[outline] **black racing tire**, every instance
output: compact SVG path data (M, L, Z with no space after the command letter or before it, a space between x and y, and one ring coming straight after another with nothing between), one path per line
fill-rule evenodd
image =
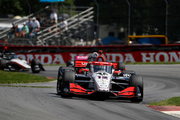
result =
M4 70L6 66L6 60L2 59L0 61L0 70Z
M31 69L33 73L39 73L41 71L39 70L37 71L33 69L37 64L39 67L40 63L39 59L33 59L31 63Z
M57 82L56 91L57 89L57 94L60 95L61 94L60 90L62 89L60 89L61 81L59 79L59 73L58 75Z
M123 71L125 68L125 63L119 62L119 70Z
M62 84L62 75L61 77L59 72L58 70L57 81L57 87L56 85L57 94L60 95L62 90L61 88L62 88L61 84L62 86L61 82Z
M63 79L62 77L63 82L75 83L75 72L73 71L65 71L63 75Z
M73 71L64 71L64 73L62 77L63 86L70 85L70 83L75 83L75 72ZM70 98L72 97L72 94L70 93L64 93L64 90L61 91L63 91L61 95L61 97ZM64 88L63 87L63 89L64 89Z
M74 71L74 68L73 67L61 66L59 68L57 79L57 85L56 89L57 91L58 96L59 95L62 93L59 91L62 91L62 82L64 82L64 83L66 82L62 81L62 77L64 72L62 73L60 73L61 69L63 71ZM59 78L60 76L61 74L61 79ZM75 75L74 74L74 76L75 76Z
M137 97L131 98L131 102L139 102L137 103L142 102L144 94L143 85L143 78L141 76L137 75L132 75L130 78L129 85L130 83L130 87L136 87L137 90L138 88L141 94L141 96Z

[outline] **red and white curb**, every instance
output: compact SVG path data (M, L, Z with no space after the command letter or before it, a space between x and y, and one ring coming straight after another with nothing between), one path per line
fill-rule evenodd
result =
M148 106L148 107L156 110L164 113L167 114L180 118L180 106Z
M53 77L45 77L48 79L56 79Z

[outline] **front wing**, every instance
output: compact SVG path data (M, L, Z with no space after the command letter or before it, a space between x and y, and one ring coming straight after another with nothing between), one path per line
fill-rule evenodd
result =
M128 87L123 90L121 91L111 91L111 90L107 92L109 93L113 93L111 94L117 97L132 98L137 96L136 88L134 87ZM99 91L94 90L90 91L86 89L85 89L79 85L75 83L70 83L70 93L77 95L90 95L94 93L102 93Z

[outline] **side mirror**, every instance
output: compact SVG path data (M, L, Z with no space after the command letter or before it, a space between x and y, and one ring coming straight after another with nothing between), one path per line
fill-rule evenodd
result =
M83 68L79 70L79 73L84 74L84 72L89 72L89 69L83 69Z
M82 69L83 71L88 72L89 72L89 69Z
M119 75L120 73L121 75L121 71L114 71L114 73Z

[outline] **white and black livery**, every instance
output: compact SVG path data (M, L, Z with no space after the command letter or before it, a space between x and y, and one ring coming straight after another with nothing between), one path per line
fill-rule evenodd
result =
M5 51L4 49L3 53L0 54L0 70L15 71L27 71L31 69L33 73L39 73L41 70L44 71L46 70L44 69L42 64L40 63L39 59L33 59L31 63L31 67L27 62L27 61L20 59L19 59L15 53L5 53Z

